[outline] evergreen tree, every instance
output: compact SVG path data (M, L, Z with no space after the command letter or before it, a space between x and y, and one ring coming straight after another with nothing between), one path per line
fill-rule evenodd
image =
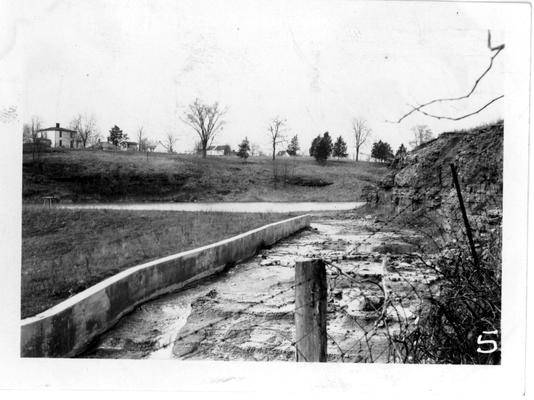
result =
M332 153L332 149L333 147L331 138L328 132L324 132L322 139L319 135L314 154L315 160L321 163L325 163Z
M348 156L347 149L347 145L341 136L339 136L334 145L333 150L333 154L332 152L333 157L341 158L345 158Z
M326 153L326 158L330 157L332 153L333 147L333 143L328 131L324 133L323 136L322 143L323 141L324 150Z
M380 139L379 141L374 143L372 149L371 153L371 157L383 162L387 161L393 158L393 153L391 147L387 142L382 142Z
M291 156L296 156L298 151L300 150L300 145L299 147L298 138L296 134L291 140L289 145L287 149L287 153Z
M245 138L241 143L238 150L237 155L238 156L243 159L245 160L249 157L250 147L249 141L247 137L245 137Z
M401 144L398 149L395 155L395 157L402 157L406 156L407 152L407 150L403 143Z
M392 168L397 169L403 167L405 164L405 159L407 155L407 150L403 143L401 144L398 149L392 162L391 165Z
M128 136L125 134L123 132L116 124L109 132L110 134L107 139L107 141L117 146L124 141L128 140Z
M322 135L318 135L312 142L309 152L310 156L315 157L317 150L317 148L322 139L321 136Z

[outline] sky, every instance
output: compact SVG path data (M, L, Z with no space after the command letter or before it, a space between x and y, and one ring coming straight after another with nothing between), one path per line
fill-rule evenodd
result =
M1 31L0 56L16 55L22 70L20 79L21 119L28 122L33 115L39 116L46 127L59 123L66 126L77 113L93 114L104 139L113 125L117 125L132 138L140 125L151 140L162 140L170 132L178 138L175 148L191 151L196 140L194 131L180 120L187 106L197 98L208 103L218 102L226 110L224 130L217 135L215 143L236 146L245 136L266 151L270 148L267 130L270 120L277 116L287 119L286 137L298 136L302 149L306 153L313 138L327 130L332 137L343 136L351 148L354 144L351 122L354 118L364 118L373 131L371 141L382 139L390 143L394 150L402 143L409 145L412 126L425 124L435 133L471 127L503 117L504 98L473 117L460 121L437 120L416 113L399 124L387 121L397 120L413 106L437 98L465 95L488 64L492 53L487 48L487 30L491 29L494 45L505 43L502 4L488 3L317 1L166 1L162 0L86 1L21 1L12 3L10 22ZM429 107L428 111L441 115L458 116L474 111L495 97L504 93L504 55L506 48L495 60L495 65L468 100Z

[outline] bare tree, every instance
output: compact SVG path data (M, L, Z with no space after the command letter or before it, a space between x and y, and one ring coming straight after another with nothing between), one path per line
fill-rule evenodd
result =
M102 138L102 136L99 130L95 130L95 132L89 137L87 141L87 145L91 146L96 144L100 142Z
M199 137L199 140L203 158L205 158L207 154L207 150L213 141L216 135L222 128L225 122L222 118L226 113L226 109L220 109L217 102L211 105L206 104L202 102L197 98L194 103L189 105L182 120L184 122L193 128Z
M31 129L31 125L28 123L24 123L23 126L23 143L29 143L33 141Z
M144 136L144 127L140 125L137 129L137 133L138 151L143 151L147 150L148 139Z
M425 125L417 125L411 128L413 135L414 140L410 141L409 144L415 148L428 141L432 139L433 138L433 134L431 130Z
M352 127L354 134L355 139L356 161L358 161L359 157L360 149L365 142L370 138L372 130L368 127L366 119L360 118L354 118L352 122Z
M250 152L251 156L254 156L259 155L260 149L259 145L256 143L251 143L250 146Z
M96 137L99 135L97 131L96 120L93 114L89 116L86 114L77 114L72 120L70 124L71 128L77 132L79 137L82 142L83 148L86 148L88 144L94 142Z
M23 142L29 143L33 143L32 148L32 160L35 161L36 155L36 149L37 151L37 155L40 159L41 144L36 140L39 134L38 130L41 129L41 119L37 116L33 116L29 124L23 124Z
M38 133L37 131L41 129L41 127L42 123L40 117L36 116L31 117L30 130L31 139L34 143L36 141L34 140L38 137Z
M76 131L79 136L81 137L80 131L82 130L83 119L82 114L76 114L72 119L69 124L69 128Z
M457 101L469 98L475 91L480 82L492 68L494 60L506 46L503 44L496 46L492 46L491 41L491 33L488 29L487 44L488 49L492 52L488 66L475 81L471 89L464 95L456 97L444 98L438 98L416 106L412 106L410 111L406 113L396 121L386 121L389 122L399 123L412 114L416 112L423 114L423 115L437 119L443 119L455 121L467 118L480 112L496 101L504 97L504 95L500 95L494 98L476 110L466 114L455 117L431 114L423 110L426 107L436 103L440 103L452 101Z
M193 153L197 155L202 153L202 146L200 142L201 141L196 141L194 145L193 152Z
M153 141L148 139L146 139L146 149L147 153L150 152L154 152L156 148L158 143L157 141Z
M272 160L275 160L277 146L285 142L284 129L286 125L287 121L277 116L277 117L273 118L268 128L268 133L269 137L272 147Z
M167 151L167 152L171 153L175 152L174 145L176 143L177 139L174 135L175 134L169 133L163 142L160 142L162 145Z

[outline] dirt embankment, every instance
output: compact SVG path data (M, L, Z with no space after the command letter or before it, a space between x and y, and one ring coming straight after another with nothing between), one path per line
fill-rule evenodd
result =
M410 152L402 159L397 160L397 165L381 181L381 200L387 204L392 204L399 209L412 205L412 210L437 217L440 223L452 224L451 218L458 219L459 205L457 194L452 179L450 164L454 164L458 173L462 194L468 214L474 221L475 226L481 217L485 222L495 225L500 223L502 211L503 169L503 144L504 122L501 121L464 131L444 132L437 138L422 145Z

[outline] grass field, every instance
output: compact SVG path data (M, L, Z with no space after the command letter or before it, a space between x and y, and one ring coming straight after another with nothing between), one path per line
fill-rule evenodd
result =
M287 214L196 213L156 211L67 210L30 207L23 207L22 220L22 280L21 313L23 318L37 314L100 281L136 264L212 243L291 216Z
M42 196L53 195L60 197L62 202L137 201L359 201L365 185L375 185L386 172L386 167L376 163L329 160L326 165L319 165L311 157L279 158L274 166L269 157L251 157L245 164L235 156L202 158L195 156L156 153L151 154L131 152L73 151L56 151L41 154L34 160L32 154L23 154L23 203L39 202ZM22 318L34 315L102 280L124 269L139 263L214 242L289 216L288 215L166 212L164 211L123 211L46 209L37 206L25 205L22 216Z
M278 158L276 164L276 180L272 160L268 157L251 157L245 164L236 156L214 156L203 159L197 156L156 153L149 154L134 152L72 151L41 153L39 160L34 161L31 154L23 154L23 201L39 201L41 196L56 195L66 201L82 202L87 201L352 201L359 200L364 186L374 184L386 173L386 167L378 163L330 160L323 166L310 157Z

